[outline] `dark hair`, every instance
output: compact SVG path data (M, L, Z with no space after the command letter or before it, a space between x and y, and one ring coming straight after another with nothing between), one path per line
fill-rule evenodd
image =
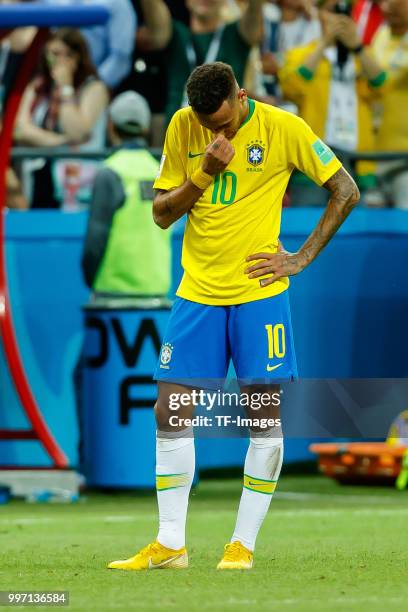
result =
M224 101L233 99L237 89L237 85L235 76L231 66L222 62L216 62L198 66L191 74L187 82L187 93L189 102L195 112L208 115L215 113L221 106Z
M39 65L40 89L45 93L50 93L52 86L52 79L49 66L47 59L47 47L48 43L57 40L62 42L73 52L78 55L78 64L74 76L74 88L77 89L91 76L97 77L97 72L91 58L87 42L83 35L78 29L70 28L60 28L51 34L42 52Z

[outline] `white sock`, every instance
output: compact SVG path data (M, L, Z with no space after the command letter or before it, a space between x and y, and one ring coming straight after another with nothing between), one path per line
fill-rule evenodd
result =
M240 502L235 529L231 541L239 541L247 548L253 552L258 533L269 507L281 469L283 458L283 437L261 436L251 437L246 457L244 471L244 486Z
M188 504L188 500L195 469L195 451L192 427L181 432L171 433L157 431L156 440L156 484L159 513L159 530L157 539L163 546L173 549L179 549L185 546L185 528Z

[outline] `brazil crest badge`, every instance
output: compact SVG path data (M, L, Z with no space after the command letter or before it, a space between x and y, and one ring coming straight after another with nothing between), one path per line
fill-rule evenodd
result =
M258 141L253 141L248 145L246 150L247 152L247 162L253 166L258 166L262 164L264 160L265 147Z

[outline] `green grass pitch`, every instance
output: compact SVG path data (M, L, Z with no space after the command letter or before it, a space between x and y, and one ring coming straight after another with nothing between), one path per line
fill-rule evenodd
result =
M408 609L408 492L399 493L392 489L341 487L327 479L315 476L288 476L282 478L258 540L254 569L248 572L216 572L215 567L232 532L241 488L240 480L203 480L192 493L188 525L189 570L180 571L121 572L105 570L106 561L130 556L154 538L156 531L156 502L153 494L91 494L76 505L31 505L16 500L0 508L0 590L70 590L70 607L65 609L103 612L107 610L212 610L325 611L383 611Z

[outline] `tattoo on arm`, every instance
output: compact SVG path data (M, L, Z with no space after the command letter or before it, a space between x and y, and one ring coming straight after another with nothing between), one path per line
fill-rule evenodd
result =
M358 201L359 197L359 192L357 186L354 181L344 168L342 166L323 186L332 193L330 200L342 205L345 207L346 216L350 213L352 209Z
M183 185L170 190L156 190L156 195L153 201L153 218L156 224L163 229L167 229L172 224L190 210L197 200L201 197L203 190L199 188L188 179Z
M299 253L303 261L305 266L313 261L334 235L357 203L359 199L359 191L354 181L344 168L340 168L323 186L331 192L331 195L328 204L317 226L301 248Z

